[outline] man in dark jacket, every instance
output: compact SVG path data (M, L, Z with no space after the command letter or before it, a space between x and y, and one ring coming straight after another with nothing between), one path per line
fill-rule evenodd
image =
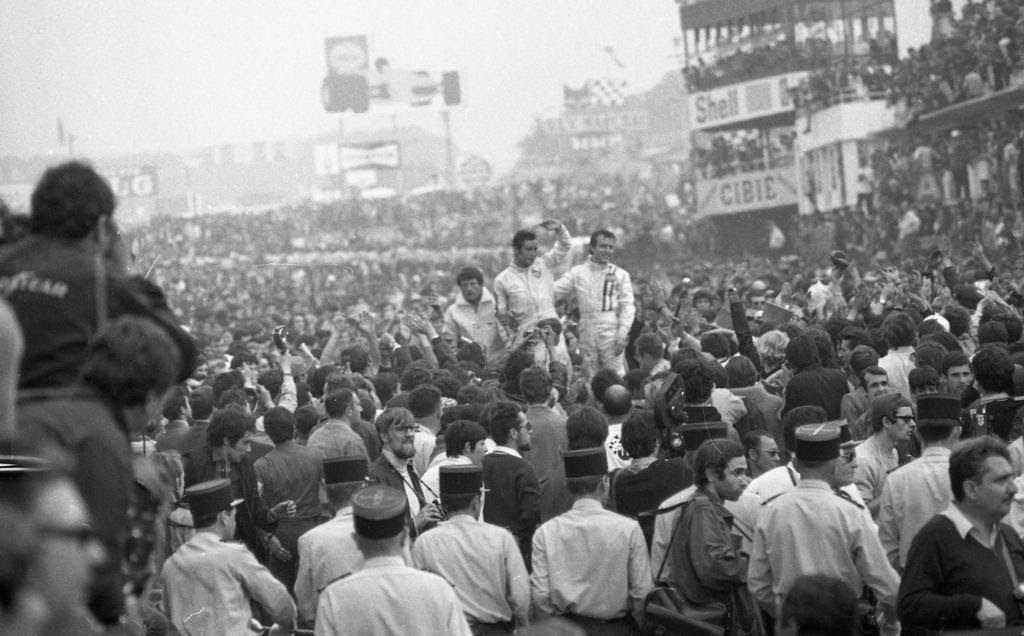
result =
M95 338L87 353L80 382L76 385L34 394L19 404L18 421L20 429L42 447L68 460L73 467L70 475L88 507L97 539L104 545L105 557L98 566L91 601L91 609L100 623L115 625L125 611L123 566L128 542L135 487L129 438L144 429L151 417L156 414L178 371L179 361L169 337L151 322L137 317L125 316L107 324Z
M237 509L237 523L235 537L243 542L261 563L266 564L271 553L284 557L280 543L272 533L276 530L278 517L295 515L295 501L283 501L271 508L266 505L260 496L253 460L250 454L248 435L252 429L252 417L239 407L232 405L217 411L211 419L207 433L206 444L189 452L185 457L185 487L215 479L227 478L231 481L235 497L245 500Z
M815 405L825 409L829 420L839 419L841 415L841 399L848 391L848 385L842 370L822 367L813 335L801 334L789 342L786 349L786 362L795 375L786 386L785 395L785 402L781 415L784 415L795 407L809 405Z
M522 458L521 452L529 450L531 425L524 414L514 402L500 401L487 407L481 417L482 422L496 444L496 448L483 459L483 477L487 495L483 511L484 521L507 528L517 538L525 563L531 563L531 549L533 533L540 521L540 486L533 467Z
M183 382L194 368L198 352L190 336L182 330L158 287L140 277L128 276L128 251L113 218L115 197L106 181L89 166L78 162L69 162L46 170L31 197L31 234L0 253L0 293L11 303L24 333L25 347L19 380L20 389L72 385L84 361L88 342L107 320L123 315L138 315L153 321L171 337L181 356L176 381Z

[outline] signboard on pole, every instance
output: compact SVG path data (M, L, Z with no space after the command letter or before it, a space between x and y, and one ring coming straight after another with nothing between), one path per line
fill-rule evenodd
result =
M478 188L486 186L490 180L493 173L491 165L484 159L477 155L470 155L463 159L459 166L458 173L462 184L468 188Z
M340 146L340 163L343 170L349 170L361 168L397 168L401 166L399 146L398 142L390 141L364 144L348 144Z

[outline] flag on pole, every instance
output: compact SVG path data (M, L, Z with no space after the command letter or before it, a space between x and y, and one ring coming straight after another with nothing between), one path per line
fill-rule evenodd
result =
M603 79L593 79L588 81L587 86L591 105L596 107L605 106L622 106L625 102L627 83L625 79L608 78Z

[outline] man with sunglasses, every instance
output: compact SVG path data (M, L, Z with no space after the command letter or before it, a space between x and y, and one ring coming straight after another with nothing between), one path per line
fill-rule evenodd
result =
M540 521L540 486L533 467L523 458L521 453L531 449L531 425L517 404L507 401L500 401L487 406L481 416L481 424L488 430L497 446L483 458L482 467L484 484L487 494L483 509L483 518L486 522L506 528L516 537L525 563L530 563L530 553L533 534Z
M839 489L846 476L842 466L850 462L843 457L841 429L834 423L802 425L794 431L795 465L800 474L799 484L767 503L757 525L748 569L748 586L763 610L776 617L779 605L797 579L806 574L824 574L846 580L856 591L867 585L874 593L885 622L882 633L893 633L897 628L895 611L900 579L888 562L871 520L863 511L863 507Z
M946 509L952 500L949 472L949 461L952 449L961 436L959 399L952 395L936 393L917 397L919 422L916 430L923 446L921 457L904 465L887 476L883 488L878 518L879 536L891 563L900 572L906 567L911 542L921 528L935 515Z
M743 441L750 479L755 478L781 465L781 455L776 440L764 430L756 430L748 433L744 436Z
M877 517L881 502L881 496L886 477L889 472L900 466L900 460L897 445L910 439L916 427L916 417L911 402L899 392L880 396L874 402L870 412L873 434L857 447L858 466L854 480L860 493L873 517Z

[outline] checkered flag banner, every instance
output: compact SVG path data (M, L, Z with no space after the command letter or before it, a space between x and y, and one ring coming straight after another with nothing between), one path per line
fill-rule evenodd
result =
M596 79L588 80L587 84L587 88L590 94L590 102L592 106L619 106L623 105L625 101L627 82L623 79L617 79L608 78L604 79Z

